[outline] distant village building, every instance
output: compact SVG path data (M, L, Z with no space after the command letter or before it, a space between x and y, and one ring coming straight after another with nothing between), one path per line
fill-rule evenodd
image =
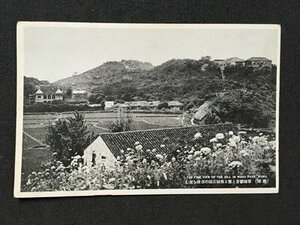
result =
M95 165L100 166L104 166L108 168L113 167L116 163L118 158L122 155L122 151L131 151L127 148L134 148L137 141L146 153L149 148L148 154L154 156L157 154L168 154L174 149L165 147L161 144L174 143L178 143L179 140L188 141L192 141L196 133L200 132L211 133L215 133L233 130L236 130L232 124L220 124L218 125L195 126L185 127L167 128L138 131L131 131L115 133L110 133L100 134L98 138L84 150L84 164L90 167Z
M87 102L87 91L83 90L73 90L72 93L72 99L77 102Z
M235 64L236 66L240 66L241 67L245 66L245 61L236 61Z
M180 110L180 109L183 105L184 104L178 101L170 101L169 100L168 105L171 109L176 111L179 110Z
M40 86L38 90L32 95L30 97L32 102L34 98L34 102L48 102L57 101L61 101L64 99L64 95L62 91L58 88L54 86L48 86L44 85L46 86Z
M248 67L270 67L272 66L272 62L271 60L264 57L252 57L248 59L245 62L245 66Z
M66 102L73 104L83 104L88 103L88 99L87 96L88 94L86 90L73 90L72 93L71 98L66 99Z
M105 101L104 104L105 104L105 108L103 109L107 110L112 109L114 106L114 101Z
M220 66L225 66L226 65L226 61L223 59L217 59L213 60L214 63Z
M225 61L227 66L236 66L237 64L241 65L239 64L244 63L244 60L240 58L236 57L232 57L232 58L225 59L227 60Z

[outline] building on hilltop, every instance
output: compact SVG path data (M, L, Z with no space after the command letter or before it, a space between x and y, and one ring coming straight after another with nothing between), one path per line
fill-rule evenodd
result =
M169 100L168 105L170 108L171 109L175 111L180 110L180 109L184 104L178 101L170 101Z
M226 65L226 61L223 59L216 59L212 61L219 66L225 66Z
M245 66L248 67L270 67L272 66L272 62L271 60L264 57L252 57L248 59L245 62Z
M34 99L34 102L48 102L57 101L61 101L64 99L64 95L62 91L58 88L54 86L47 85L43 86L40 86L38 90L32 95L30 97L32 103Z
M194 139L194 135L199 132L206 135L202 139L208 142L210 138L214 137L216 133L232 131L237 130L233 125L228 123L228 124L207 125L201 126L177 127L146 130L121 132L117 133L108 133L100 134L99 137L84 150L84 163L88 166L99 165L108 167L113 167L117 161L117 158L122 155L121 151L128 151L127 148L134 148L136 142L139 142L142 147L145 154L153 154L154 157L157 154L168 154L175 149L166 148L164 145L172 144L176 144L180 142L191 141ZM155 153L153 153L152 149L155 149ZM152 152L147 151L148 149Z
M112 109L114 106L114 101L106 101L104 102L105 106L104 109L107 110Z
M226 65L229 66L243 65L244 64L244 60L240 58L236 57L231 57L233 58L229 58L225 60Z

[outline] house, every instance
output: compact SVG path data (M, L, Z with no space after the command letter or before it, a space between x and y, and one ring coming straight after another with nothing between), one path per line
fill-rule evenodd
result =
M245 62L245 66L248 67L270 67L272 66L272 62L271 60L264 57L252 57L248 59Z
M54 86L47 85L44 86L40 86L38 90L32 95L30 96L32 102L34 98L34 102L45 102L60 101L64 99L64 95L62 91L58 88Z
M126 102L129 106L130 109L144 109L149 107L150 103L146 101L129 101L131 102Z
M122 151L128 151L128 148L134 148L136 142L139 142L145 153L154 156L157 154L168 154L175 149L165 147L164 145L167 145L187 141L191 141L194 139L194 135L199 132L203 134L210 134L203 137L206 142L216 134L222 132L234 131L237 129L231 124L218 124L216 125L193 126L185 127L179 127L145 130L114 133L104 133L99 135L99 137L84 150L84 162L87 166L100 165L109 168L113 167L117 161L117 158L122 155ZM155 153L151 150L155 149Z
M225 59L227 60L225 62L227 66L236 66L238 63L239 65L244 62L244 60L240 58L236 57L232 57L232 58Z
M235 64L236 66L240 66L241 67L245 66L245 61L236 61Z
M107 110L112 109L114 106L114 101L106 101L104 102L105 106L104 109Z
M180 110L180 109L183 105L184 104L178 101L170 101L169 100L168 105L172 110Z
M88 91L82 90L74 90L73 89L71 98L65 100L69 103L88 103L87 92Z
M212 61L219 66L225 66L226 64L225 60L223 59L216 59Z
M126 109L130 108L130 105L126 102L124 103L116 103L114 106L114 108L119 108Z
M157 109L159 104L162 102L159 101L153 101L149 102L149 108L152 109Z

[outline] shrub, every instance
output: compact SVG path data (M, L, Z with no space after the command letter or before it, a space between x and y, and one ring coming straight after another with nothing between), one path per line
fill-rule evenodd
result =
M202 138L202 134L196 133L191 142L187 143L182 142L175 145L162 144L162 147L169 148L169 154L163 153L159 153L154 149L143 149L143 146L137 142L132 148L122 151L113 168L109 169L102 166L88 167L83 164L83 159L79 156L73 157L72 163L66 167L60 162L55 160L43 166L44 170L38 173L33 172L28 177L22 187L22 191L53 191L58 190L62 191L79 190L122 189L165 188L174 188L211 187L213 184L192 182L194 177L205 176L232 176L232 183L226 185L225 187L271 187L275 185L275 156L276 149L274 137L268 135L248 136L243 133L235 134L231 131L227 133L219 133L207 143L203 144ZM254 176L252 183L245 184L237 183L238 179L233 176L245 176L247 175ZM262 176L267 177L268 182L259 183L257 177ZM225 184L214 184L213 187L224 187Z

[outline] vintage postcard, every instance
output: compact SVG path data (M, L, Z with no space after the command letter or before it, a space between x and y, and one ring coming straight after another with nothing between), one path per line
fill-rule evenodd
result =
M14 196L18 198L105 195L201 194L279 193L279 152L278 145L280 46L280 25L222 24L119 24L40 22L18 22L17 27L17 122Z

